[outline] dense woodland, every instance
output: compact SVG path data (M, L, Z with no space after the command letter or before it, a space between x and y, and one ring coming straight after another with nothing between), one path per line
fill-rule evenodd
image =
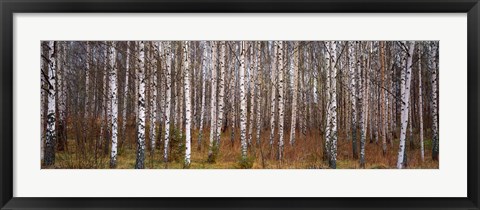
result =
M42 168L309 168L438 168L439 153L438 72L438 55L439 43L435 41L42 41L41 46L41 142Z

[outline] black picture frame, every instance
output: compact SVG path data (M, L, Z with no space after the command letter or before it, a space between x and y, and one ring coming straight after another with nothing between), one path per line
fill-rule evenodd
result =
M0 59L1 67L0 116L1 120L0 139L0 205L1 209L65 209L69 208L84 209L239 209L309 209L313 208L338 209L452 209L479 209L479 187L478 176L480 153L478 141L479 137L479 62L479 20L480 6L478 0L407 0L403 1L395 0L339 0L335 1L327 0L258 0L254 1L242 0L144 0L140 1L130 0L70 0L0 0L1 18L1 54ZM13 197L13 126L13 112L15 108L13 101L13 13L158 13L201 13L206 12L221 13L256 13L260 12L273 13L285 12L306 13L449 13L467 13L468 37L468 175L467 198L299 198L142 198L22 198Z

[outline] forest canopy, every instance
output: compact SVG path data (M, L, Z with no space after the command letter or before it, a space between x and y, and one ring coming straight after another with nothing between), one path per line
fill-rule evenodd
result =
M438 111L439 41L277 41L41 41L41 169L128 168L142 169L146 168L261 169L392 168L439 168L439 115Z

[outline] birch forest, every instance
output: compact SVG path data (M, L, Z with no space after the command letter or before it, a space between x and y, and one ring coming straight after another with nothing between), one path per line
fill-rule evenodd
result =
M245 169L438 169L439 162L439 41L272 41L44 41L40 42L41 116L41 133L40 144L42 169Z

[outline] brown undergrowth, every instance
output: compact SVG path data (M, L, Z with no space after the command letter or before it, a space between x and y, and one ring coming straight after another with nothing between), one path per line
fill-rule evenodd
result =
M289 134L285 133L284 146L284 157L281 161L277 159L278 155L278 133L275 137L273 147L269 144L270 140L270 133L269 129L262 130L261 134L260 145L257 145L255 135L253 135L252 141L248 146L248 159L241 159L239 129L235 133L235 139L231 142L231 132L228 130L222 134L218 152L213 162L208 162L209 129L205 129L200 149L197 148L198 130L192 132L191 164L189 169L238 169L242 168L263 169L328 169L328 163L324 157L323 146L324 135L319 132L308 132L304 135L297 131L295 144L291 145L289 141ZM109 154L99 141L87 141L83 145L78 143L75 139L69 138L67 150L56 152L56 164L51 167L42 166L42 168L105 169L109 167ZM147 131L147 147L145 153L145 169L183 169L184 140L178 132L172 129L172 136L170 140L169 160L166 164L163 160L164 143L163 138L158 138L157 147L151 153L150 143ZM396 165L398 152L398 139L394 139L392 143L387 143L387 152L383 156L381 139L378 143L372 142L367 138L365 151L366 169L394 169ZM425 139L425 161L421 162L420 155L419 135L415 135L413 148L407 142L407 169L435 169L439 168L439 162L431 160L431 143L430 139ZM127 140L120 145L117 163L117 169L134 169L136 157L136 148L134 127L130 124L130 128L126 135ZM353 156L351 139L345 135L340 134L338 138L337 163L337 169L360 169L359 160Z

